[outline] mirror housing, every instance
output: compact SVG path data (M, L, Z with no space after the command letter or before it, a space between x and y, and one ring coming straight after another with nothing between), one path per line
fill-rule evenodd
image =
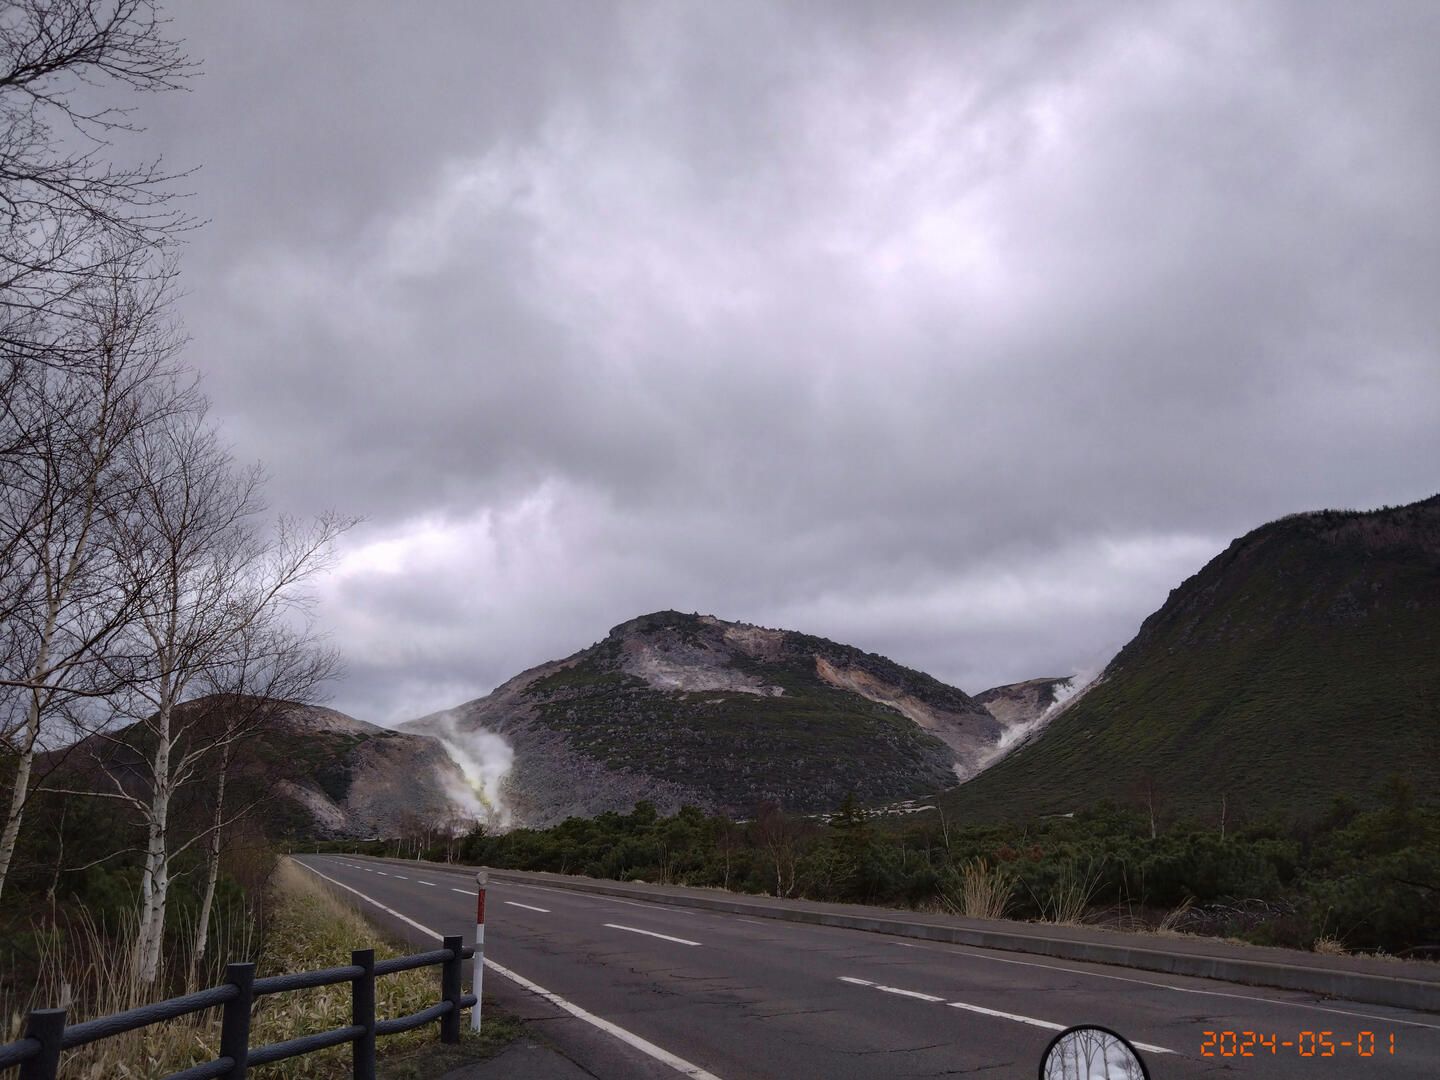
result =
M1138 1052L1124 1037L1108 1029L1094 1025L1081 1025L1061 1031L1047 1047L1041 1061L1039 1080L1149 1080L1148 1070Z

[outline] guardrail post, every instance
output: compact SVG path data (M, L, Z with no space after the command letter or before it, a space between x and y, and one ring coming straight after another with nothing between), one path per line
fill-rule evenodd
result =
M248 1065L249 1039L253 996L252 989L255 967L254 963L230 963L226 969L226 982L237 987L239 994L223 1005L220 1055L231 1059L234 1065L224 1075L224 1080L246 1080Z
M460 1042L462 965L463 936L456 935L443 937L443 948L450 950L451 956L441 965L441 999L451 1002L451 1009L440 1018L440 1037L442 1043L453 1044Z
M364 1027L365 1032L352 1042L352 1080L374 1080L376 1067L376 1039L374 949L353 950L351 964L363 968L363 973L352 981L352 1025Z
M488 880L488 869L482 868L476 873L477 891L477 909L474 945L472 980L472 992L476 998L471 1015L471 1029L476 1032L481 1031L482 1015L482 993L484 966L485 911Z
M35 1009L28 1012L24 1037L37 1040L41 1045L41 1052L21 1065L18 1080L54 1080L57 1076L65 1023L66 1009Z

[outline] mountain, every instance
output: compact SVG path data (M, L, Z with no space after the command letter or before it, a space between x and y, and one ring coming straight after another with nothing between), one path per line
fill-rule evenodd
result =
M256 734L236 743L227 803L233 808L253 802L268 835L348 838L398 834L406 825L432 823L453 817L464 806L468 781L440 742L427 736L389 730L323 707L237 696L211 696L188 701L177 708L176 728L191 730L202 747L243 709ZM136 793L145 791L145 734L137 725L86 739L43 762L45 772L53 767L76 778L83 789L105 790L111 776ZM209 799L210 786L202 783L186 789L188 799ZM184 753L194 744L186 740L178 749ZM214 762L214 751L203 762ZM210 770L202 763L201 776Z
M1368 803L1391 774L1403 775L1420 794L1440 790L1440 495L1408 506L1366 512L1324 511L1287 516L1242 536L1174 591L1086 692L1061 705L1040 733L983 773L943 796L942 806L962 819L1011 818L1076 810L1104 798L1207 820L1241 814L1316 812L1341 793Z
M284 711L251 750L264 763L274 782L275 800L266 812L274 831L310 836L356 837L397 835L410 826L446 821L460 813L468 782L441 742L421 734L399 732L362 721L331 709L314 706L291 706Z
M519 822L536 826L610 810L627 810L641 798L668 810L687 803L746 817L768 799L800 812L833 809L852 791L863 803L879 803L934 793L981 767L1013 726L1030 721L1045 689L996 688L1006 707L993 709L951 686L874 654L810 635L664 610L619 624L602 641L567 658L529 669L478 700L402 725L404 731L438 736L493 781L491 797ZM501 737L514 757L502 779L477 739Z

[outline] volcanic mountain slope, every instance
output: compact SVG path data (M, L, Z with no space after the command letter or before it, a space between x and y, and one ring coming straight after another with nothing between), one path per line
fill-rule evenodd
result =
M441 743L427 735L394 731L319 706L296 706L286 712L257 745L256 752L270 763L273 776L283 776L274 787L279 800L267 813L280 831L309 836L393 836L418 825L431 825L461 816L466 780Z
M1206 820L1243 814L1315 812L1340 793L1369 802L1392 773L1405 776L1421 796L1440 790L1440 500L1439 496L1409 506L1368 512L1324 511L1288 516L1244 535L1176 589L1084 695L1065 706L1040 735L942 799L942 805L964 819L1014 817L1079 809L1104 798Z
M273 837L344 838L397 835L408 826L434 824L454 817L464 808L466 781L440 742L424 735L388 730L327 708L280 701L214 696L179 705L178 727L194 730L194 738L210 741L211 733L234 721L233 710L245 709L255 733L235 744L228 804L235 808L251 802L267 833ZM94 782L101 769L134 791L144 791L146 774L139 755L145 752L145 736L139 725L88 739L54 757L62 770L83 776L81 783ZM187 790L187 798L209 798L209 785L203 783L212 757L203 758L199 783Z
M503 736L515 755L502 792L517 821L532 826L609 810L627 810L640 798L670 810L684 803L749 816L762 801L778 800L792 810L832 809L851 791L863 802L874 803L919 796L952 785L990 755L1014 719L999 719L968 695L931 677L857 649L808 635L665 610L620 624L602 641L566 659L538 666L514 678L486 697L403 725L403 729L455 738L484 729ZM1031 718L1017 705L1014 718Z

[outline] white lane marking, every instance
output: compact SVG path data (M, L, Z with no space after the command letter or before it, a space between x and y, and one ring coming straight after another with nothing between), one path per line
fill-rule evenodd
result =
M623 925L607 923L603 925L609 928L617 929L653 937L689 946L700 946L699 942Z
M537 912L546 913L550 913L550 909L543 908L513 901L502 901L508 905L526 909Z
M1066 1029L1066 1025L1046 1021L1018 1014L1014 1014L961 1002L946 1002L948 1006L983 1015L1006 1019L1054 1031L1062 1031Z
M396 873L392 875L399 880L409 880L407 876Z
M478 895L476 891L459 888L452 888L450 891L471 896L475 896Z
M385 905L354 888L327 875L303 862L296 860L297 864L309 870L318 876L352 893L390 915L427 935L443 941L443 935L439 934L430 928Z
M588 899L602 902L619 904L641 908L652 912L658 909L675 912L693 917L699 913L660 902L636 902L599 893L582 893L578 891L544 886L524 884L506 880L499 883L507 887L517 887L562 894L577 899Z
M487 958L485 962L486 966L569 1013L611 1034L633 1047L695 1080L720 1080L715 1075L600 1017L594 1015Z
M1302 1002L1182 986L1043 963L999 957L961 945L936 946L893 941L891 945L952 955L956 953L1000 963L1029 967L1170 990L1175 992L1210 996L1262 1004L1292 1007L1330 1014L1397 1024L1431 1030L1440 1030L1440 1024L1430 1024L1399 1017L1365 1013ZM573 895L579 891L505 881L505 885ZM619 903L631 903L601 894L578 893L581 898L592 897ZM772 919L758 920L740 916L731 916L738 921L766 924L785 921ZM676 910L673 905L655 904L631 904L653 910L657 907ZM362 867L368 872L373 872L370 867Z
M415 883L431 887L438 887L434 883L418 879L417 878Z
M1035 968L1170 990L1177 992L1218 997L1255 1003L1299 1008L1345 1016L1399 1024L1433 1030L1440 1030L1440 1025L1423 1023L1398 1017L1364 1013L1322 1006L1317 1004L1180 986L1148 980L1036 962L1019 960L994 956L962 946L954 945L945 948L896 942L889 942L893 945L936 952L946 955L962 955L999 963Z
M930 1002L942 1002L946 1000L942 997L906 990L899 988L882 985L875 987L881 991L897 995L909 997Z
M485 966L584 1021L615 1037L630 1046L695 1080L721 1080L717 1076L615 1024L591 1013L486 957ZM357 890L301 862L299 864L322 878L351 892L378 908L400 919L420 931L438 940L443 940L443 936L435 931L382 904Z
M376 873L380 876L389 876L386 872L382 871L376 871Z
M1005 1019L1049 1030L1058 1031L1066 1030L1066 1026L1056 1023L1022 1015L1005 1012L963 1002L948 1001L944 998L888 986L862 979L842 976L838 980L854 985L872 988L885 992L935 1003L943 1003L950 1007L992 1017ZM1156 1045L1134 1042L1135 1047L1159 1054L1171 1054L1175 1052Z

